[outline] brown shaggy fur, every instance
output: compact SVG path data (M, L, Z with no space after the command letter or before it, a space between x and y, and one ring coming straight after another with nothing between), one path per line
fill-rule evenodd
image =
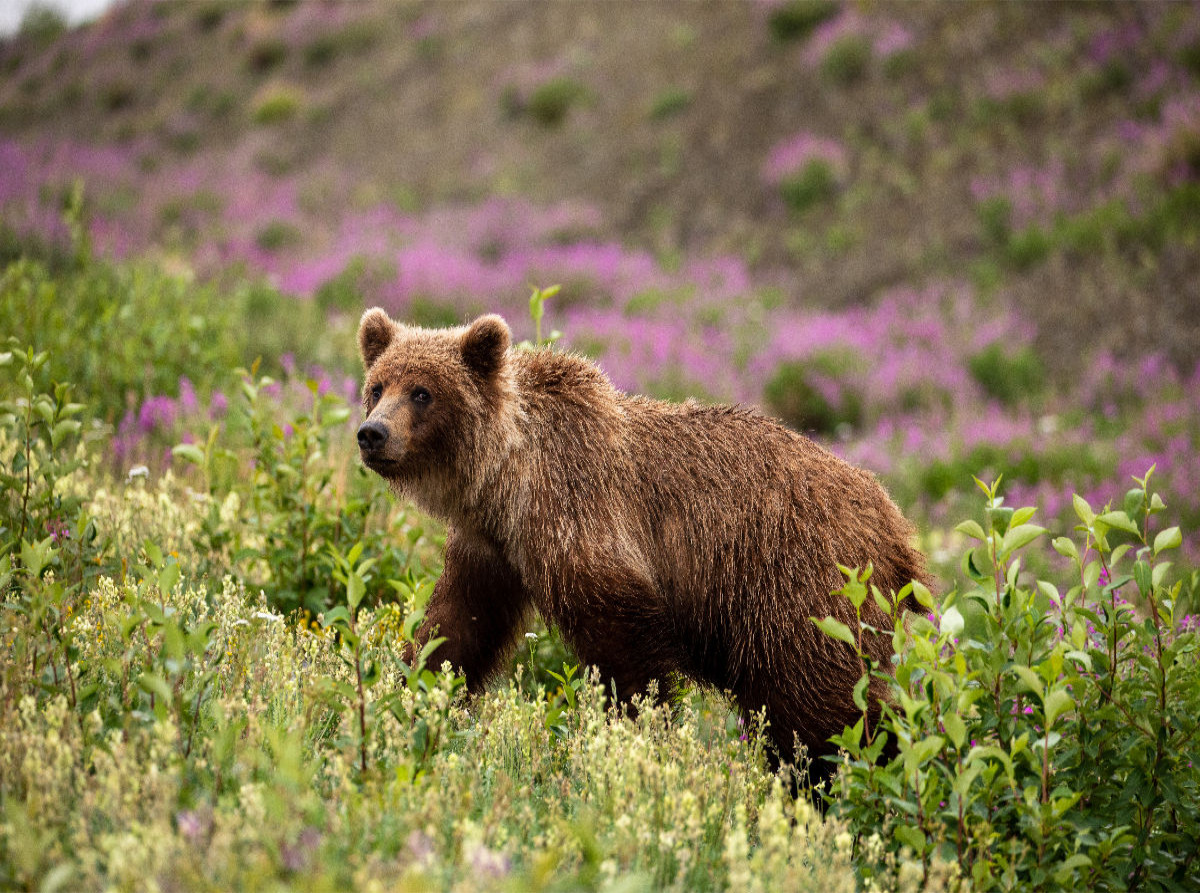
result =
M886 593L915 578L929 583L923 557L911 544L913 531L876 479L775 421L743 408L668 403L622 393L589 360L556 351L511 351L509 329L498 316L484 316L468 327L433 331L403 326L375 308L362 318L358 340L366 368L361 446L364 463L450 527L444 572L431 598L419 639L436 631L447 638L435 655L465 672L469 688L478 692L509 654L531 606L557 627L587 665L595 665L623 699L646 692L653 679L665 698L674 673L732 692L744 713L766 708L771 736L785 757L793 752L793 734L814 756L831 752L827 738L858 718L851 691L862 670L851 649L823 635L808 618L833 615L854 628L854 612L844 598L829 595L844 582L837 566L875 566L872 581ZM887 667L891 656L891 635L869 637L868 650ZM868 597L863 621L886 631L891 623Z

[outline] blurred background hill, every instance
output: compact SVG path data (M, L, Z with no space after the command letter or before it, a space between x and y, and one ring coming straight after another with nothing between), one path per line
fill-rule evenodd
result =
M667 396L754 402L877 468L901 494L938 499L973 470L1005 468L1044 508L1061 510L1069 487L1104 488L1147 458L1176 475L1181 492L1200 493L1200 466L1192 460L1200 329L1200 4L596 3L126 3L77 28L38 12L0 46L0 191L9 257L36 241L50 249L65 238L59 209L81 179L90 241L104 257L141 258L221 285L262 279L327 321L316 337L346 342L331 362L352 371L351 328L363 306L376 303L418 323L450 324L483 310L504 311L522 337L533 333L524 308L530 286L563 283L545 320L574 348L596 357L620 386ZM1116 437L1088 467L1067 468L1066 456ZM269 304L247 326L283 326ZM896 469L920 465L916 484ZM1170 417L1147 422L1147 406Z

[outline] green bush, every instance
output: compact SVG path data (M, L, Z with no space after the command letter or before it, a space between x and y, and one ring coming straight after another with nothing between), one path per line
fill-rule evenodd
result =
M373 26L368 22L354 22L337 31L318 35L304 49L304 60L306 65L313 68L320 68L330 65L340 56L361 54L374 45L377 35Z
M872 57L872 47L867 37L860 35L848 35L834 42L829 48L821 64L821 72L824 77L836 84L844 86L849 85L861 79L866 72Z
M79 394L97 418L114 424L130 403L155 395L176 393L180 377L202 368L232 367L242 360L236 342L228 335L236 317L236 306L209 288L195 288L181 278L169 276L148 267L117 267L95 262L57 274L41 263L21 259L0 272L0 313L7 321L7 330L23 344L35 344L52 357L55 377L81 383Z
M649 117L651 121L662 121L683 113L691 105L692 95L688 90L677 87L666 89L656 96L651 106Z
M798 171L782 178L779 184L779 190L783 199L792 210L798 213L830 198L837 193L838 181L832 164L822 159L811 159Z
M268 125L280 123L293 119L298 112L302 103L302 94L294 88L283 86L278 86L264 93L255 106L253 112L253 118L256 123Z
M436 328L455 326L463 322L461 312L453 305L422 297L414 297L410 302L404 313L404 318L412 324L425 327Z
M265 38L255 42L250 48L247 59L248 66L257 73L265 73L279 66L286 60L288 53L288 45L278 38Z
M768 27L773 37L780 41L791 41L805 38L819 25L836 15L839 10L839 5L831 0L787 0L771 10L768 20Z
M262 227L255 236L255 242L257 246L265 251L274 252L298 244L302 237L299 229L292 223L281 220L273 220Z
M996 195L988 198L979 203L976 209L976 213L979 219L987 243L992 246L1002 247L1008 243L1012 232L1012 208L1011 201L1004 196Z
M967 362L970 374L988 396L1010 406L1039 397L1046 379L1044 367L1035 350L1028 344L1012 350L1002 342L993 342L969 358Z
M893 672L874 669L892 687L893 699L877 729L865 727L863 719L835 739L848 753L831 802L831 813L848 821L861 840L878 833L892 854L906 848L922 860L954 859L974 889L1186 889L1200 881L1200 840L1191 832L1200 822L1200 765L1195 761L1200 723L1200 664L1195 624L1181 613L1182 580L1171 584L1165 554L1182 543L1179 528L1152 531L1152 517L1165 507L1149 487L1150 473L1125 496L1122 509L1096 511L1076 496L1077 536L1054 538L1053 549L1071 563L1061 584L1022 574L1023 550L1048 532L1031 522L1033 508L1008 509L993 486L980 485L987 495L984 524L967 520L956 529L970 542L961 559L966 584L936 604L927 592L917 593L932 614L895 627L898 662ZM869 597L891 606L892 598L869 585L869 574L848 570L843 594L858 607ZM821 627L863 655L857 636L825 619ZM861 875L871 878L873 858L859 846ZM896 758L876 763L889 741L898 751Z
M827 353L802 361L787 362L780 365L764 389L765 400L772 413L798 431L813 431L825 435L837 434L843 426L855 427L861 423L863 412L862 398L856 390L839 381L849 369L851 360L841 353ZM831 390L839 392L837 398L831 400L825 393ZM822 389L815 382L825 382L826 388Z
M54 42L67 30L68 24L62 13L52 6L35 2L27 7L20 23L19 34L39 45L44 46Z
M587 95L586 88L577 80L568 76L558 76L548 80L533 89L525 106L526 113L537 122L545 126L556 126L563 122L572 108L579 104Z

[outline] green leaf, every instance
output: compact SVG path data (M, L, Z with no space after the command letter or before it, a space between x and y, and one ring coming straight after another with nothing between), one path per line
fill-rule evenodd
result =
M1121 530L1136 535L1140 534L1140 530L1134 521L1123 511L1111 511L1099 516L1097 519L1111 528Z
M339 621L348 625L351 621L351 617L348 609L344 606L337 606L324 612L322 616L323 625L328 628Z
M1155 587L1160 586L1172 566L1172 562L1166 561L1154 564L1152 578L1152 582Z
M80 429L80 422L76 420L64 419L56 423L51 431L51 440L52 446L57 446L66 436L76 434Z
M367 660L364 665L362 675L362 683L365 688L370 688L380 679L380 668L378 662L374 660Z
M1026 523L1036 512L1036 508L1032 507L1023 507L1015 510L1010 521L1010 526L1015 527Z
M1084 524L1090 527L1094 523L1096 516L1086 500L1077 494L1073 494L1073 507L1077 515Z
M865 711L867 708L865 693L870 680L870 675L864 675L857 682L853 690L853 699L855 704L861 711Z
M939 735L930 735L914 743L911 748L909 754L912 761L912 768L919 767L938 754L944 745L945 739Z
M159 675L144 672L138 678L137 683L142 690L148 693L156 696L166 703L170 703L172 696L172 692L170 687L166 681Z
M1153 552L1156 557L1163 550L1178 548L1182 542L1182 538L1179 526L1173 526L1159 532L1154 539Z
M356 611L366 591L366 585L361 575L355 572L351 572L347 581L347 601L351 611Z
M52 537L47 537L33 543L22 541L21 548L21 563L32 578L40 577L42 570L50 564L57 552L51 545Z
M1065 536L1061 536L1056 538L1052 541L1052 545L1056 552L1061 555L1075 560L1079 560L1079 553L1074 541Z
M1041 593L1055 603L1061 605L1061 597L1058 589L1053 583L1046 581L1038 580L1037 585Z
M38 399L34 404L34 409L45 425L49 427L53 424L54 414L54 407L47 399Z
M1044 708L1046 716L1047 727L1051 727L1058 716L1074 707L1074 702L1069 693L1064 689L1056 689L1046 696L1044 702Z
M162 567L164 559L161 549L152 540L146 540L143 545L144 550L152 566L157 569Z
M1040 697L1044 689L1044 684L1040 676L1030 667L1020 664L1014 664L1011 669L1016 674L1029 690Z
M873 586L871 588L873 599L884 614L890 616L893 610L894 606L882 592L877 587ZM911 591L911 584L905 587Z
M926 845L926 838L924 832L914 825L897 824L894 831L895 837L904 845L910 847L918 857L924 853Z
M1134 488L1127 492L1123 500L1123 507L1126 514L1132 517L1140 513L1145 495L1145 491L1140 488Z
M200 447L194 444L178 444L172 447L171 452L173 456L183 459L199 466L203 466L205 462L204 452Z
M819 620L814 617L808 618L823 631L826 635L844 642L857 649L857 641L851 632L848 626L832 617L827 617Z
M960 749L966 740L966 727L964 722L959 714L955 712L947 712L942 717L942 725L956 749Z
M158 575L158 586L161 593L165 596L169 595L180 578L181 574L180 564L173 560L168 563L166 563Z
M1014 771L1012 759L1008 753L995 745L981 745L972 748L965 761L967 766L985 759L996 759L1004 765L1007 774L1010 779Z
M974 520L968 519L958 524L954 529L958 532L981 541L985 539L986 536L980 524Z
M1076 853L1054 866L1054 878L1056 883L1071 888L1079 888L1079 883L1071 883L1077 869L1086 868L1092 866L1092 861L1090 857L1082 853Z
M1152 591L1153 586L1152 573L1149 565L1145 560L1140 560L1134 563L1133 572L1133 577L1141 593L1146 594Z
M939 628L942 633L950 637L956 637L961 633L965 625L965 621L962 614L957 607L951 606L944 611L940 619L940 623Z
M930 590L920 581L914 580L912 583L912 591L918 602L929 611L934 611L936 607L936 602Z
M1022 524L1017 526L1010 527L1004 536L1002 544L1002 552L1009 554L1021 548L1048 531L1045 528L1031 524Z

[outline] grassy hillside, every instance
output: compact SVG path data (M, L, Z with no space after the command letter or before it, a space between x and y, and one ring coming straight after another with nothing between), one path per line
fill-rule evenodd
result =
M949 279L970 282L984 297L1015 305L1036 325L1038 342L1054 366L1078 364L1082 347L1165 352L1188 371L1200 351L1195 241L1200 13L1191 3L910 5L756 4L646 4L635 14L620 4L129 4L88 27L53 37L19 36L3 46L0 116L9 151L31 166L28 188L82 174L112 247L125 253L159 245L209 273L240 259L309 294L356 255L403 268L415 230L444 252L463 239L493 264L541 243L536 233L480 234L484 245L455 230L488 228L484 207L554 234L553 242L617 242L621 250L706 289L686 268L692 258L723 258L793 307L868 305L891 289ZM838 157L830 190L796 211L781 197L771 160L792 142L827 142ZM463 294L475 283L423 282L380 293L398 310L414 298L474 300L514 307L516 276L496 279L491 295ZM550 256L513 260L523 271L572 263ZM599 258L573 267L583 279L604 276ZM604 281L577 298L601 301Z

